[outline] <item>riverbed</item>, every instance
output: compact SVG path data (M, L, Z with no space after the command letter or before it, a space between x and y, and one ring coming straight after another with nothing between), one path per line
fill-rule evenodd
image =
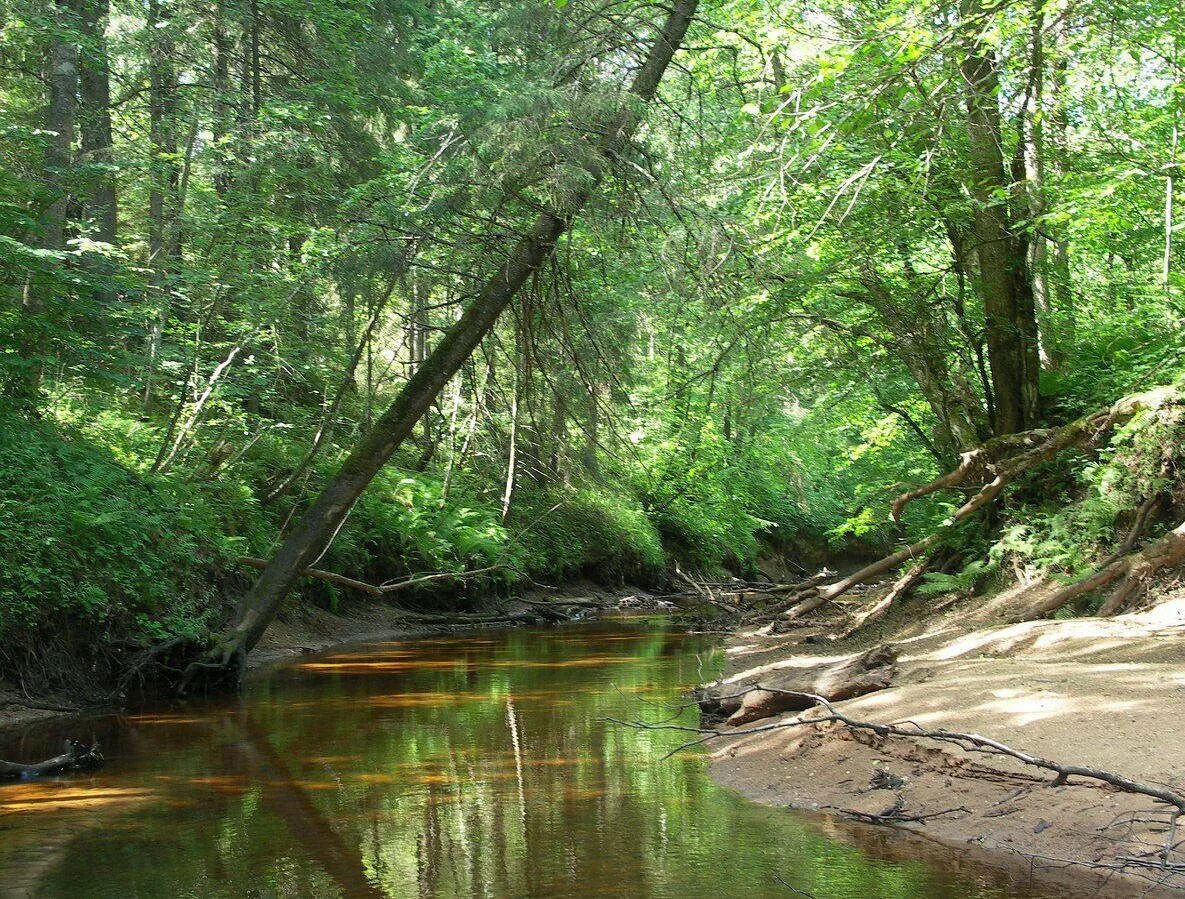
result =
M1036 881L1023 870L900 834L754 804L708 779L705 755L694 749L663 759L687 734L615 726L605 718L697 722L684 693L720 672L714 638L690 634L664 619L639 618L357 645L303 657L255 674L243 695L63 723L0 741L0 757L30 759L55 753L64 734L99 739L109 763L99 773L0 787L0 895L57 897L200 896L602 896L1027 897L1076 895L1071 885Z

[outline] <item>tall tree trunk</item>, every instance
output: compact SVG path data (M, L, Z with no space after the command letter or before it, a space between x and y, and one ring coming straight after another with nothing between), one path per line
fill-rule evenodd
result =
M58 250L64 246L67 211L70 204L70 180L77 111L78 73L77 19L71 3L66 0L57 0L53 3L54 21L53 34L49 37L45 57L47 96L45 127L49 133L44 159L45 180L49 200L40 215L33 243L42 248ZM40 298L36 296L26 300L26 305L31 302L40 307Z
M1040 339L1041 362L1052 370L1061 366L1057 329L1053 325L1054 307L1050 282L1048 241L1045 233L1047 212L1044 111L1045 83L1044 17L1042 2L1038 0L1034 5L1030 44L1029 75L1025 106L1020 112L1020 138L1023 156L1025 197L1027 202L1029 219L1028 262L1035 306L1041 318Z
M553 479L559 479L563 468L565 447L567 436L567 400L561 386L553 381L552 396L552 413L550 433L548 437L549 444L548 465L548 471Z
M227 0L218 0L213 13L212 42L213 46L212 117L211 127L215 152L215 169L213 181L216 192L223 197L230 188L231 178L226 159L229 149L226 145L232 130L231 86L230 67L231 45L227 28Z
M47 40L44 61L47 94L43 125L48 133L43 162L46 202L28 238L28 243L40 249L60 250L65 246L67 217L71 202L70 182L77 109L78 72L77 22L71 3L66 0L56 0L52 5L54 19L52 31ZM21 405L35 406L41 380L42 358L45 352L44 325L41 318L45 310L44 293L46 286L38 276L29 276L25 281L18 298L23 317L20 340L20 352L24 365L7 388L7 393Z
M512 382L510 404L510 423L508 449L508 459L501 508L501 518L504 523L508 518L515 489L518 463L518 450L520 407L521 376L518 364L513 364L511 374Z
M601 181L613 155L620 152L641 124L637 106L627 100L598 143L600 152L586 162L589 187L576 191L563 202L542 211L530 231L513 247L505 261L484 285L459 320L445 333L393 402L342 465L272 557L244 601L239 617L214 648L214 662L226 673L238 678L243 658L258 642L303 570L324 550L361 494L422 417L443 388L467 360L527 280L540 269L587 200L593 186ZM644 102L652 99L670 62L682 42L697 5L697 0L676 0L629 91ZM207 663L190 667L188 677L209 669Z
M95 239L112 244L117 242L117 199L114 175L111 169L113 140L110 89L110 72L107 49L106 32L109 15L109 0L80 0L80 29L84 40L80 57L80 87L81 109L80 147L83 161L91 167L83 209L93 225Z
M995 433L1012 433L1033 427L1039 415L1037 329L1032 288L1025 259L1025 242L1011 222L1008 199L1010 183L1005 170L999 108L999 76L994 52L982 40L985 12L979 0L962 0L962 18L967 31L961 68L967 96L969 150L971 159L971 186L975 203L973 230L978 266L978 280L985 313L986 333L995 404Z
M170 313L170 288L168 283L178 223L170 221L169 197L176 193L181 178L177 159L175 75L172 60L174 46L171 16L158 0L149 0L147 22L149 41L149 134L152 151L149 198L149 267L159 309L149 332L143 402L145 415L152 410L153 382L164 333Z
M1173 246L1173 228L1175 215L1174 206L1180 135L1179 120L1179 94L1175 81L1171 86L1172 102L1172 110L1171 133L1165 189L1163 231L1164 236L1161 272L1162 287L1168 295L1171 290L1171 281ZM1177 40L1174 36L1172 60L1176 72L1177 52Z
M1048 120L1050 125L1048 133L1048 172L1057 183L1066 172L1068 149L1068 124L1066 88L1067 63L1062 49L1061 24L1051 29L1046 56L1049 60ZM1070 268L1069 244L1064 234L1064 226L1059 225L1050 240L1052 246L1051 285L1052 303L1058 314L1063 345L1071 345L1074 339L1076 320L1074 304L1072 300L1072 284Z

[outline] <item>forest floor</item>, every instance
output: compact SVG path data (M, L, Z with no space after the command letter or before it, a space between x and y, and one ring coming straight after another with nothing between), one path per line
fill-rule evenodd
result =
M845 658L873 643L890 642L899 649L898 671L890 688L835 705L850 718L881 723L904 723L980 734L1048 759L1116 772L1141 782L1185 790L1185 741L1181 737L1185 698L1185 588L1166 593L1148 610L1112 618L1081 618L991 625L1016 597L1004 593L987 602L977 599L919 622L918 606L933 599L917 599L870 634L844 642L828 640L827 631L842 622L817 622L791 633L764 637L753 631L739 631L728 642L725 682ZM1170 815L1153 800L1075 778L1063 786L1051 786L1052 775L995 756L969 755L956 748L913 738L881 737L829 723L730 738L715 745L711 772L720 782L759 802L840 813L842 809L877 815L900 803L904 816L949 812L907 827L940 841L1017 854L1035 868L1087 867L1110 876L1128 896L1148 889L1185 889L1185 845L1169 856L1182 869L1160 868L1157 854L1168 842ZM872 789L872 777L882 768L904 781L897 789ZM742 730L796 717L790 714L741 726Z

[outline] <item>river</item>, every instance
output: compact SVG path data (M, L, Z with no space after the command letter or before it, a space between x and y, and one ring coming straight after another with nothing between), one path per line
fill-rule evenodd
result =
M0 895L57 897L372 896L640 896L966 897L1068 895L1030 883L1018 871L967 860L959 851L926 846L889 831L835 824L813 816L754 805L709 780L703 753L692 751L661 759L687 735L612 726L605 717L696 720L694 709L677 710L684 691L720 670L713 642L658 619L623 619L536 630L515 630L369 644L301 658L254 676L243 696L72 723L67 732L98 736L109 762L98 774L0 786ZM55 755L60 737L52 729L0 744L0 757Z

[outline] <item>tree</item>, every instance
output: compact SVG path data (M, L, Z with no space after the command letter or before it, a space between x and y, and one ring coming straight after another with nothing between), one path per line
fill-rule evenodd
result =
M1027 264L1027 241L1019 226L1012 220L1009 207L1012 182L1005 168L999 106L1000 81L995 53L985 45L982 35L986 11L980 0L963 0L960 8L964 38L964 57L960 67L966 93L967 129L971 163L970 182L975 203L972 232L978 267L977 278L984 305L986 336L994 396L994 431L999 436L1035 427L1039 414L1037 325L1032 283Z
M304 569L321 553L369 483L409 434L447 383L455 375L529 278L539 270L588 200L591 190L603 179L614 155L622 153L641 122L640 112L628 98L597 140L597 152L585 159L585 182L554 208L543 209L528 234L522 238L458 320L420 364L398 396L317 497L261 573L244 602L239 618L217 642L212 657L237 678L245 655L257 644ZM696 7L696 0L676 0L628 90L641 103L653 99L668 65L682 43ZM187 677L204 669L191 667Z

